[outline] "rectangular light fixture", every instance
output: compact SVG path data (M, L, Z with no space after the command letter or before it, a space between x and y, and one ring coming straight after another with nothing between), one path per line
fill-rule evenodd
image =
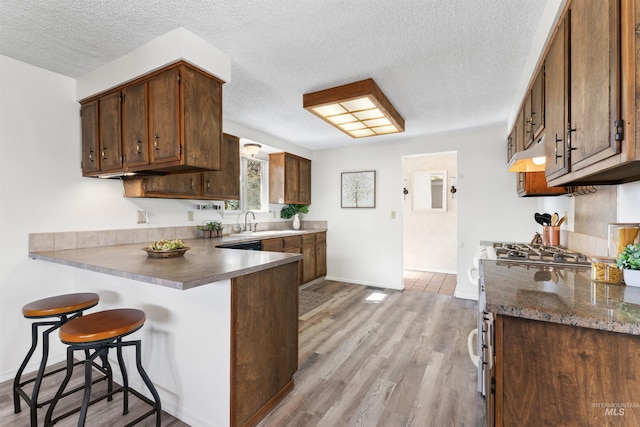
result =
M404 132L404 120L376 84L372 78L361 81L303 95L303 107L333 126L350 136L356 138L395 133Z

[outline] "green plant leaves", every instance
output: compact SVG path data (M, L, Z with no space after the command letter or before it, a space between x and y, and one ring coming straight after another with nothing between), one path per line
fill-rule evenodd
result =
M288 219L292 218L295 214L300 213L307 214L308 212L309 205L305 204L288 204L283 207L280 212L280 219Z
M619 255L616 261L617 265L622 269L635 270L640 270L640 244L629 244Z

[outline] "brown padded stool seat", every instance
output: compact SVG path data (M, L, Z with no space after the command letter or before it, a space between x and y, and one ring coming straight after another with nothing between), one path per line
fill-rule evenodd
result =
M95 293L74 293L70 294L59 295L38 300L29 303L22 308L23 316L29 318L37 318L58 316L80 311L91 308L98 304L99 300L99 295Z
M143 311L135 309L114 309L94 313L77 318L73 322L69 322L62 326L59 331L59 336L61 341L67 344L74 344L92 342L107 340L127 335L141 328L145 324L146 317Z

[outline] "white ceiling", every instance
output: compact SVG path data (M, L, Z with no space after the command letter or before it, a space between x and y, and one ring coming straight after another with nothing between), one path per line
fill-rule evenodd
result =
M79 77L178 27L182 26L227 54L232 60L232 78L223 88L225 118L313 150L345 145L387 141L445 131L507 122L526 75L532 44L548 0L108 0L1 0L0 5L0 54L72 77ZM406 133L354 140L331 127L302 108L302 94L368 78L375 80L406 121Z

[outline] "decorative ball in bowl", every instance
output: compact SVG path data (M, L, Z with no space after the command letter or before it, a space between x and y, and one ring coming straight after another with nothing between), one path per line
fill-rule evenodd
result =
M185 246L183 241L178 239L174 240L163 240L165 239L151 243L147 248L142 248L150 258L171 258L183 256L190 248Z

